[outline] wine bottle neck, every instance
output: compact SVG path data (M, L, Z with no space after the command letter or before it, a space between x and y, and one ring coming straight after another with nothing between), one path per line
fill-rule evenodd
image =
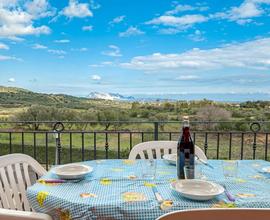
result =
M184 120L183 123L183 128L188 127L189 127L189 121L188 120Z

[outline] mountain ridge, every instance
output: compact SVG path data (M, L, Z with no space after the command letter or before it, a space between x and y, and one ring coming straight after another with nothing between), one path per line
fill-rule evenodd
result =
M116 100L121 101L135 101L135 98L132 96L125 96L118 93L104 93L96 92L92 92L87 95L87 98L96 99L110 100L112 101Z

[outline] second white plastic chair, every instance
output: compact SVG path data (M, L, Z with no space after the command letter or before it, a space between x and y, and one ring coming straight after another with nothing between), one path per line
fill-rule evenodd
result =
M140 143L134 146L131 151L129 155L129 159L136 159L139 155L140 159L146 159L146 155L148 159L161 159L163 154L169 154L176 153L177 151L177 141L148 141L150 142L146 142ZM202 149L197 146L195 146L195 154L201 159L207 162L207 158Z

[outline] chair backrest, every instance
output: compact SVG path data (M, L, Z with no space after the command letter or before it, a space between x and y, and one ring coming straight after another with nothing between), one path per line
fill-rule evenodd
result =
M129 155L129 159L136 159L138 155L141 159L161 159L163 154L169 154L176 153L177 151L177 141L148 141L150 142L146 142L140 143L134 146L131 151ZM201 159L207 161L207 158L202 149L197 146L195 146L195 154Z
M32 211L27 199L26 195L26 191L27 187L31 186L38 178L46 173L46 170L35 160L31 157L27 155L21 154L8 154L10 155L1 156L0 159L0 208L16 210L27 211Z
M238 220L242 219L247 220L252 220L256 219L263 220L269 220L270 218L270 210L269 208L265 209L250 209L244 208L218 209L212 208L214 209L202 209L186 210L178 211L166 214L158 218L157 220L179 220L177 219L186 220L192 220L196 219L205 220Z

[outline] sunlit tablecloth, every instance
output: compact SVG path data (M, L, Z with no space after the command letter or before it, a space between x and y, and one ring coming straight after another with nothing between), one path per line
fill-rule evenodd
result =
M99 160L95 161L88 161L82 163L94 167L94 172L79 183L46 184L38 183L27 189L27 196L32 207L38 212L46 213L57 219L65 220L74 219L99 219L106 220L123 219L127 220L146 219L155 219L167 212L178 210L196 208L223 207L270 208L270 178L259 172L262 167L270 166L270 163L262 160L247 160L239 161L238 175L237 178L225 179L223 175L222 160L209 160L209 163L215 167L215 170L203 166L203 173L207 179L220 183L225 184L229 190L236 198L236 202L233 203L229 202L224 194L212 200L204 202L188 200L173 192L170 188L170 183L176 179L176 167L168 164L161 160L157 160L157 176L155 181L142 179L140 163L138 161L122 160ZM152 188L154 183L164 199L169 199L173 201L173 206L168 210L162 210L154 195ZM57 178L51 171L42 179L52 179Z

